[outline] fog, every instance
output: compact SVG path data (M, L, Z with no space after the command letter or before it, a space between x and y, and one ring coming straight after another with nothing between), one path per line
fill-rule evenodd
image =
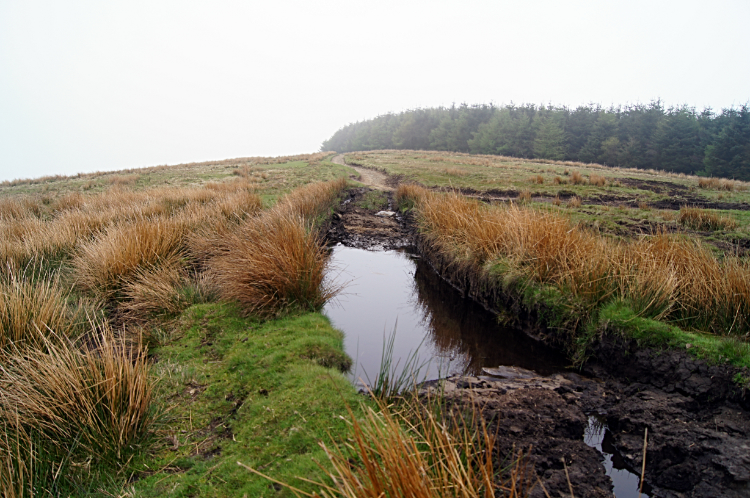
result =
M647 103L659 97L666 105L724 108L750 101L749 39L745 32L750 13L750 2L670 2L526 1L401 2L323 1L232 2L138 1L121 2L49 1L12 2L0 0L0 180L250 156L271 156L313 152L339 128L351 122L411 108L468 103L524 103L566 105Z

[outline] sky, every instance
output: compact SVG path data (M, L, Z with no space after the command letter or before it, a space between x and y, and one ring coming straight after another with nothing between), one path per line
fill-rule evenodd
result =
M315 152L326 139L346 124L406 109L465 103L580 105L590 103L622 105L661 100L666 106L686 105L717 110L750 102L750 37L746 35L750 11L749 1L514 1L364 1L360 0L274 1L77 1L0 0L0 180L254 156L276 156Z

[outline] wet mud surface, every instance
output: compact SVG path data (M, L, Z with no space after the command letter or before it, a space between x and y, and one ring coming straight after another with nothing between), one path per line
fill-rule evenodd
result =
M590 416L596 416L605 422L608 429L605 439L624 466L638 476L642 465L644 432L648 429L644 490L653 497L750 497L750 395L738 389L732 380L737 371L728 367L706 365L679 351L660 352L621 343L615 338L603 337L590 360L579 372L556 373L545 377L534 373L528 375L455 377L445 380L443 388L448 403L480 406L492 432L497 434L497 450L501 460L520 448L530 452L529 465L550 496L570 496L565 470L567 466L575 497L613 496L612 480L606 473L603 454L583 441ZM397 214L385 220L355 203L367 189L354 189L342 205L328 229L328 241L369 249L389 249L419 245L410 219ZM555 342L532 313L526 313L519 323L531 338L544 342ZM453 286L469 295L460 278L448 278ZM618 496L638 496L637 489L614 490ZM531 496L545 496L542 486L536 486ZM433 268L442 268L427 256L423 260ZM428 383L423 389L435 389L437 385ZM481 296L470 296L481 302Z
M373 250L389 250L409 247L412 243L414 231L410 220L393 210L393 201L389 195L389 207L381 212L385 214L362 208L358 204L363 198L369 188L357 188L349 191L348 195L334 215L328 227L326 238L329 242L339 242L349 247Z

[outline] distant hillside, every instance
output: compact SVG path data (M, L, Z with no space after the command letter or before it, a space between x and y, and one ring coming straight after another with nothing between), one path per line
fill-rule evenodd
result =
M647 105L635 105L605 109L597 105L582 106L573 110L568 107L468 105L409 110L398 114L388 114L345 126L322 144L322 150L343 152L388 149L436 150L590 162L644 169L657 169L682 173L750 180L750 108L747 104L715 113L710 108L699 112L686 106L665 109L659 100Z

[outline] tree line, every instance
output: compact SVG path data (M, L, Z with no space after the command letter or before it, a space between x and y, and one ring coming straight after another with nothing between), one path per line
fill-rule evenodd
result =
M580 106L574 109L564 107L527 105L466 105L408 110L397 114L390 113L343 127L322 144L321 150L344 152L387 149L433 150L502 155L532 159L536 158L574 161L646 169L650 168L682 173L750 180L750 108L748 104L715 112L709 108L699 112L687 106L665 108L659 100L647 104L603 108L599 105Z

